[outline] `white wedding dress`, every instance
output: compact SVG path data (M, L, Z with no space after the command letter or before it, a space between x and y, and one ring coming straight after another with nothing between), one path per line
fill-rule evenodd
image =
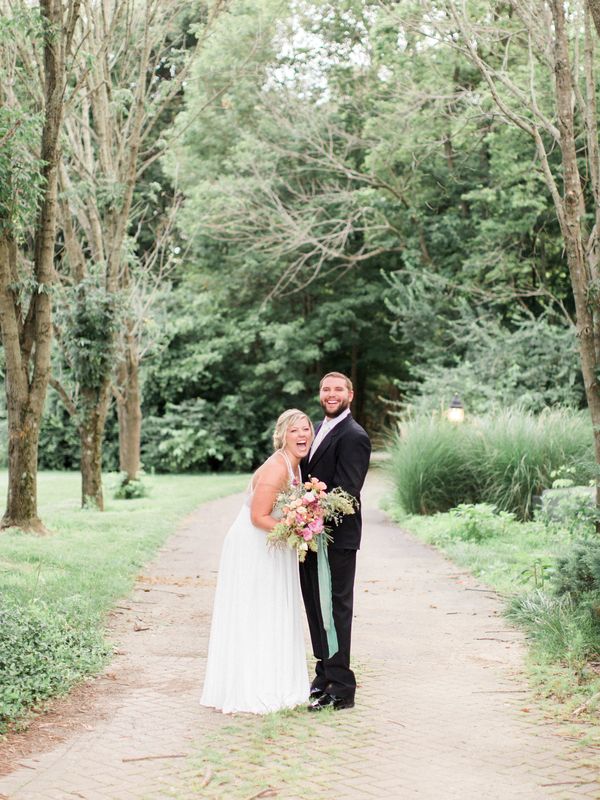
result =
M296 706L308 700L309 686L302 616L302 606L297 555L295 550L268 546L265 532L252 525L250 511L253 490L251 482L244 504L224 540L216 589L205 679L201 704L219 709L224 713L245 712L263 714ZM281 451L287 462L291 481L294 476L286 454Z

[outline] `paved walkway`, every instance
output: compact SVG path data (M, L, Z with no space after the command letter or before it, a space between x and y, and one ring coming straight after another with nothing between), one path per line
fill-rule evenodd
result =
M367 800L373 798L436 800L520 800L600 798L600 776L588 754L560 735L555 724L538 717L521 673L523 652L521 635L506 624L497 597L431 549L390 523L376 507L383 481L376 475L369 477L365 501L365 532L357 580L354 652L361 682L355 709L305 721L338 745L334 759L322 773L253 796L301 800ZM205 504L174 534L138 583L132 597L122 604L115 626L119 654L99 683L108 689L98 693L97 714L91 713L88 726L52 749L20 761L18 770L0 780L0 796L16 800L143 800L173 797L203 797L203 788L177 794L191 776L189 759L201 738L227 737L231 719L198 706L220 543L241 499L237 496ZM225 788L219 797L231 797Z

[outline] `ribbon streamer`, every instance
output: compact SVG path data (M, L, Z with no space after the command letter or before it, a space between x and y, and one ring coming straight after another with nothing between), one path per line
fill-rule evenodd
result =
M332 589L330 568L327 553L327 546L324 535L319 535L318 540L317 560L318 582L320 603L322 618L327 637L328 654L326 658L330 658L338 652L338 642L333 615L332 604Z

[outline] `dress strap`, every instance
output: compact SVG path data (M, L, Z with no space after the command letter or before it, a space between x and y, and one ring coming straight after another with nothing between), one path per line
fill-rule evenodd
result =
M298 475L294 475L293 467L289 458L287 454L283 448L279 450L279 451L283 456L288 468L290 483L296 480L300 480L300 473L298 469Z

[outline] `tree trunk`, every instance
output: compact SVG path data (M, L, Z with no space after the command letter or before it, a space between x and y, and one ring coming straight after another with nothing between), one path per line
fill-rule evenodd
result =
M106 418L110 399L108 389L103 387L98 394L92 390L82 390L82 418L79 429L81 446L80 467L82 483L82 508L95 508L100 511L104 510L102 479L102 447Z
M22 409L14 409L9 424L8 460L9 478L6 510L2 520L2 527L17 527L23 530L45 534L46 530L37 514L37 463L39 432L38 421L35 415L28 406ZM15 424L16 415L20 416L19 424Z
M18 303L11 287L13 277L16 273L17 248L14 239L5 232L0 238L0 325L6 363L6 373L5 386L8 418L9 450L8 468L9 472L7 506L0 527L16 526L24 530L42 532L43 528L37 514L37 454L39 431L39 416L31 406L28 376L23 364L19 331Z
M40 11L46 23L43 78L44 118L41 137L40 155L44 184L34 236L33 276L35 288L30 297L26 318L17 289L17 249L13 233L13 219L3 219L3 232L0 239L0 325L5 353L5 377L9 438L9 484L6 510L0 526L4 528L13 526L30 531L44 531L37 513L37 458L40 426L50 374L52 331L51 287L54 280L54 251L57 210L57 168L59 157L59 138L64 100L65 56L79 11L79 1L68 5L68 26L63 28L63 0L40 0Z
M600 37L600 0L587 0L588 7L590 12L597 32Z
M5 357L5 385L7 408L9 442L7 507L0 524L0 528L17 527L25 531L46 532L37 513L37 458L40 423L47 384L47 371L50 358L49 353L36 352L34 364L33 381L29 381L27 352L22 343L27 340L22 328L19 302L13 288L16 272L17 250L15 240L6 232L0 239L0 326ZM50 336L49 329L32 315L31 320L37 323L43 336ZM51 309L47 306L42 308L45 320L49 321Z
M578 167L574 125L572 76L569 62L568 45L564 6L561 0L552 0L552 10L555 28L555 44L554 55L558 124L561 140L564 192L561 223L576 308L577 332L584 385L593 427L596 463L600 465L600 387L598 382L593 313L588 302L588 268L582 234L583 217L582 210L583 187ZM600 507L600 478L596 479L596 502Z
M136 343L132 336L128 334L122 359L119 365L117 378L119 389L117 404L119 427L119 445L120 471L125 474L125 482L138 479L141 466L141 428L142 424L141 397L139 375L139 360Z

